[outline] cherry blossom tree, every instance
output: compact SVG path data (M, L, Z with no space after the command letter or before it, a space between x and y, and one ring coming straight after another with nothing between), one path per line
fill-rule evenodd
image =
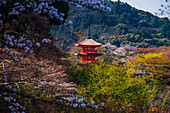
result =
M68 15L70 5L74 5L77 9L86 7L91 8L102 11L110 12L112 8L105 6L105 0L0 0L0 98L1 106L0 110L4 112L20 112L31 111L31 109L39 109L34 111L40 111L50 105L56 104L58 107L53 110L61 111L59 108L68 106L73 107L85 107L86 105L80 97L81 103L80 105L77 97L72 99L66 100L58 96L54 96L55 88L48 84L44 85L46 83L41 82L42 78L39 78L28 75L27 71L24 65L28 65L26 56L32 57L30 55L40 50L43 46L47 46L51 49L52 48L58 49L52 44L56 41L49 33L50 29L55 25L63 24L67 27L69 27L72 29L73 22L70 20L66 20ZM72 100L76 100L78 102L71 105ZM17 53L19 50L20 54ZM35 67L29 68L34 69ZM40 86L37 84L41 84Z

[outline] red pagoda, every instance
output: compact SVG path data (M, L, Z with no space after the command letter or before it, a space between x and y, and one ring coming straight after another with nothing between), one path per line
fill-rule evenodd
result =
M88 31L88 35L87 39L86 39L83 41L77 44L74 45L77 47L81 47L83 50L80 51L80 53L75 53L76 56L80 56L82 58L78 64L79 66L83 66L87 64L85 63L92 63L97 61L95 58L102 55L101 53L96 53L98 52L94 49L97 47L103 46L99 43L98 43L92 39L89 38L91 38L90 35L90 25Z

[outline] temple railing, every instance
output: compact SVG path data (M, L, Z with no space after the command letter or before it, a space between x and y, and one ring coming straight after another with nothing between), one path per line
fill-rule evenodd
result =
M95 50L91 51L87 50L81 50L80 53L97 53L97 51Z

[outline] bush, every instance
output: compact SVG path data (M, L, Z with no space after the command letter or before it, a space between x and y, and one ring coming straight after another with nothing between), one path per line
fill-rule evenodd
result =
M131 112L129 111L139 112L148 110L149 102L153 99L156 89L156 87L149 85L146 83L144 78L136 76L137 77L132 77L133 71L134 70L128 71L127 70L125 66L118 66L108 65L102 61L95 64L91 64L90 68L85 67L81 68L81 73L79 73L78 78L78 83L84 86L80 92L78 93L86 99L86 101L91 101L93 100L98 103L102 101L106 102L106 110L111 110L107 112L119 111L120 112ZM75 70L80 71L80 67Z

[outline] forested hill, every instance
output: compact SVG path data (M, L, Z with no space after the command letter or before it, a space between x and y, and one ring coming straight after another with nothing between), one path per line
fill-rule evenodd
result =
M129 44L133 46L142 47L156 46L156 47L165 45L169 46L170 32L170 21L166 18L159 18L148 12L142 11L130 6L129 4L118 1L116 2L110 1L106 3L113 9L110 13L102 12L91 9L84 8L84 9L75 10L75 7L71 7L68 20L72 20L73 22L73 31L68 28L63 26L57 26L53 29L51 30L51 34L56 38L61 40L56 43L59 46L64 50L69 51L70 48L74 46L74 43L77 43L81 37L82 36L86 36L87 29L88 23L88 18L90 18L91 26L91 34L92 38L104 44L108 42L114 45L119 46L123 45L124 44Z

